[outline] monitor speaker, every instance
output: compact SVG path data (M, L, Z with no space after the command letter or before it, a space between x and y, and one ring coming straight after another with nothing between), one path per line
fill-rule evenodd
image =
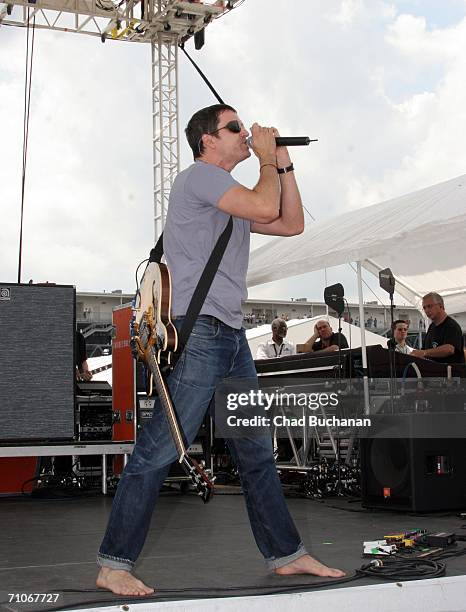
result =
M12 284L0 283L0 441L72 439L74 434L75 334L75 290L74 286Z
M411 438L370 438L361 440L361 474L362 498L364 507L423 512L466 508L466 438L441 439Z

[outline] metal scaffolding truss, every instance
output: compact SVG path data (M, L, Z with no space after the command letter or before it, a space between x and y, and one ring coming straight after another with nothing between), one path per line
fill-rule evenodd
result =
M164 227L170 189L179 170L179 136L178 123L177 46L176 41L167 41L162 34L158 33L158 40L152 43L153 122L153 152L154 196L154 225L155 237L159 236Z
M161 233L165 222L169 193L179 168L178 91L177 65L178 46L205 28L209 23L243 3L245 0L206 0L202 1L157 0L66 0L9 0L0 4L0 25L24 27L33 23L36 28L85 34L98 37L104 42L108 40L150 43L152 51L152 104L153 128L154 223L155 239Z
M136 42L151 42L159 32L165 35L167 41L176 38L178 42L188 38L204 28L213 20L243 0L221 0L215 3L203 2L185 2L177 0L99 0L8 0L0 5L0 24L23 26L35 19L35 27L54 30L86 34L99 37L103 40L108 39Z
M118 39L138 40L139 30L142 26L141 11L137 2L130 1L117 8L110 0L39 0L28 2L24 0L12 0L0 14L3 15L2 23L6 25L26 26L34 20L36 28L87 34L105 39L107 36Z

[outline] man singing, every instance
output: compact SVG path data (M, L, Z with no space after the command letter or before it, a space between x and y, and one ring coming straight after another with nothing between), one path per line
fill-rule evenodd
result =
M164 249L173 284L172 313L179 331L189 302L207 260L230 215L234 218L232 235L208 295L185 348L168 380L168 387L188 444L194 439L218 384L224 378L256 378L256 371L242 325L241 301L246 295L246 273L248 264L250 232L282 236L300 234L304 227L302 203L287 149L276 145L277 129L258 126L257 122L252 126L253 150L259 161L259 178L254 188L248 189L236 181L230 174L236 165L251 156L246 140L248 132L233 108L227 105L214 105L197 112L188 123L186 134L195 162L178 175L171 191L164 236ZM144 427L120 481L106 532L98 554L100 570L96 585L118 594L147 595L154 591L133 575L132 570L144 544L158 493L167 475L170 465L177 457L165 416L155 403L153 419ZM270 437L264 436L233 439L228 441L231 454L238 466L252 530L258 547L268 568L278 574L308 573L320 576L341 577L344 572L327 567L308 555L287 509L275 465Z

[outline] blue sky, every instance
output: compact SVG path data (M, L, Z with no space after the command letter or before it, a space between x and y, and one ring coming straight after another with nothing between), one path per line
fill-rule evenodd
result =
M411 14L411 15L425 18L427 26L429 30L454 26L466 15L466 5L464 0L397 0L394 4L398 12Z

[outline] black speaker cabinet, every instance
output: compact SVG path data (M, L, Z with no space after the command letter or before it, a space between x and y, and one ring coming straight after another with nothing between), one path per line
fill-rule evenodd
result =
M420 512L466 509L466 438L441 439L413 438L371 438L361 440L361 480L363 505L367 507Z
M74 355L75 333L75 288L71 286L10 284L1 282L0 290L0 441L72 439L74 434L74 403L75 359Z

